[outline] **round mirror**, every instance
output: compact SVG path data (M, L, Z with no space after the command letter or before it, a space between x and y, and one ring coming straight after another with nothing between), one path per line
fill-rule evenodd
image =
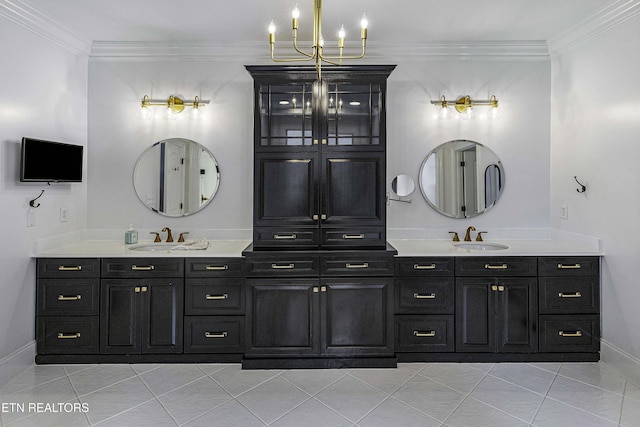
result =
M205 207L213 198L219 186L220 175L217 163L212 153L203 146L192 140L180 138L172 138L157 142L143 152L138 159L134 169L133 177L136 194L145 206L162 215L174 217L186 216L197 212Z
M398 196L401 197L409 196L415 189L415 182L410 176L406 175L397 175L393 180L391 184L392 191Z
M477 216L485 212L494 206L503 192L505 181L504 169L500 160L492 150L476 142L465 140L452 140L437 147L428 154L422 164L419 178L421 191L428 204L440 213L453 218L469 218Z

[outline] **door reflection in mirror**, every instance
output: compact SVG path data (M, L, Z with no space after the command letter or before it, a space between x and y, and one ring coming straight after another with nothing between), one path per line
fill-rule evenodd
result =
M429 153L423 162L420 172L419 182L422 193L428 204L441 214L454 218L469 218L482 214L494 206L503 192L505 179L501 161L493 151L479 143L467 140L452 140L437 147Z
M218 165L211 152L203 146L192 140L181 138L173 138L160 141L145 150L140 156L134 169L133 177L136 194L145 206L158 213L166 216L177 217L190 215L204 208L213 198L219 186L220 176Z

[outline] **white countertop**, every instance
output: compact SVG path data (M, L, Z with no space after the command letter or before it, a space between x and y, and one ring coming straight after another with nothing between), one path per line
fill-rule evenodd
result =
M209 240L210 243L208 248L204 250L170 250L174 245L169 245L166 250L151 251L134 251L129 248L145 244L153 245L153 241L140 241L136 244L127 245L120 241L106 240L86 240L69 244L38 252L34 254L34 257L45 258L57 258L92 257L96 258L113 257L136 257L140 258L147 257L239 257L244 249L252 242L249 240ZM181 243L175 243L176 247ZM166 245L166 243L157 245Z
M459 256L599 256L604 254L599 247L583 242L578 241L550 239L530 240L487 240L483 243L495 243L508 246L508 249L494 250L487 250L467 249L455 247L453 243L465 243L441 239L390 239L389 243L398 251L398 256L436 256L440 257ZM150 252L144 251L134 251L129 248L144 244L152 245L152 241L141 241L137 244L127 245L119 241L109 240L86 240L68 244L35 253L34 257L70 258L77 257L185 257L239 257L251 242L250 240L210 240L210 246L205 250L171 250L172 244L165 249Z
M477 256L597 256L604 255L599 247L589 243L566 240L549 239L533 240L486 240L482 242L454 242L450 240L436 239L390 239L389 243L398 250L398 256ZM508 246L508 249L492 250L467 249L455 247L456 243L494 243Z

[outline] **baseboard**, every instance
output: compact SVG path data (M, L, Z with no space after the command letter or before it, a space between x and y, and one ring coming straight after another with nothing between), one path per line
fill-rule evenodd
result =
M34 361L36 352L36 342L32 341L26 345L1 359L0 360L0 386L4 385L15 376L21 373L28 368L34 365Z
M601 340L601 361L619 373L640 388L640 359L635 357L612 344L604 340Z

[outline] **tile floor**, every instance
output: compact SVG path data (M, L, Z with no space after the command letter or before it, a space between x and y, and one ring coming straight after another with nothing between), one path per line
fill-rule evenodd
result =
M399 364L398 369L375 369L242 371L237 364L125 365L54 365L34 366L0 388L0 420L2 426L99 426L104 427L163 426L293 426L297 427L330 426L368 427L375 426L409 427L451 426L491 427L548 426L555 427L640 426L640 388L618 375L603 363L487 364L415 364Z

